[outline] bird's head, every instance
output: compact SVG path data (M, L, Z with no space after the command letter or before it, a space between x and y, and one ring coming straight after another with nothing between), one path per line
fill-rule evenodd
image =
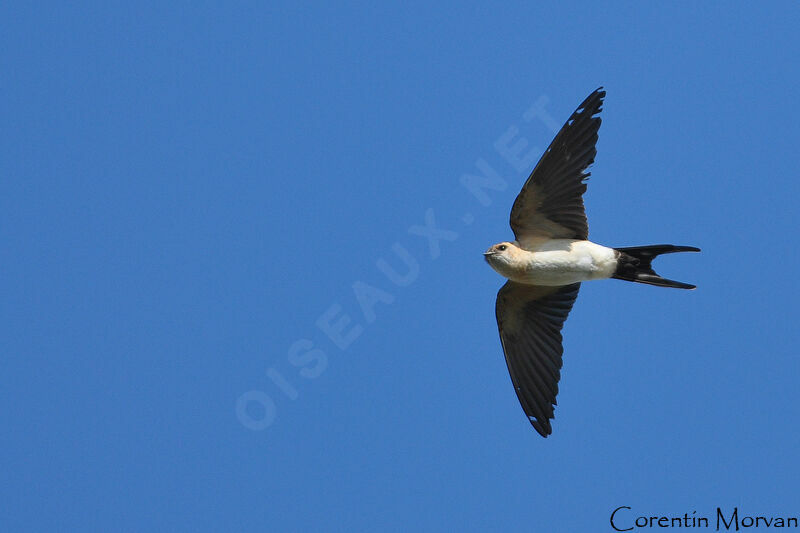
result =
M501 242L490 247L487 251L483 253L485 259L489 265L499 273L503 275L513 264L517 255L521 250L515 240L514 242Z

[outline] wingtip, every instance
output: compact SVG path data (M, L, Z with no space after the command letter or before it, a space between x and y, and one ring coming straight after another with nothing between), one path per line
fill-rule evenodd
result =
M529 417L529 420L534 429L544 438L546 438L552 433L552 429L549 421L542 423L534 417Z
M600 100L604 99L606 95L606 91L605 91L603 86L599 86L590 96L598 95L597 96Z
M597 115L602 109L606 92L602 86L597 89L588 95L576 111L576 113L580 111L585 111L587 108L591 109L591 117ZM600 120L599 117L595 117L595 120Z

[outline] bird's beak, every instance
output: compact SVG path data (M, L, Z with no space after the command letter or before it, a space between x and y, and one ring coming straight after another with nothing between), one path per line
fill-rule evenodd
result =
M482 254L486 257L487 256L495 255L497 253L494 251L487 251Z

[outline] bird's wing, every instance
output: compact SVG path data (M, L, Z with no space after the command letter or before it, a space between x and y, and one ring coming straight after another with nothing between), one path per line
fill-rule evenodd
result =
M511 211L510 224L518 241L523 242L527 239L543 238L547 239L558 238L586 240L588 236L588 228L582 196L586 189L585 181L591 174L585 170L593 163L596 153L595 146L601 121L599 115L605 93L600 87L587 97L564 125L543 155L532 172L515 201Z
M496 304L496 314L501 341L511 379L522 407L532 425L542 436L547 437L552 431L550 421L553 418L563 353L561 329L577 297L580 283L557 287L534 286L508 281L498 292Z

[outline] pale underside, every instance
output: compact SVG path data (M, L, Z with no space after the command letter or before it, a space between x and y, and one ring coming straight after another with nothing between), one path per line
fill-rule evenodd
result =
M490 263L500 274L509 279L524 284L550 286L560 286L583 281L609 278L613 275L617 265L615 250L585 240L553 239L538 244L531 250L520 249L514 252L509 262L494 262Z

